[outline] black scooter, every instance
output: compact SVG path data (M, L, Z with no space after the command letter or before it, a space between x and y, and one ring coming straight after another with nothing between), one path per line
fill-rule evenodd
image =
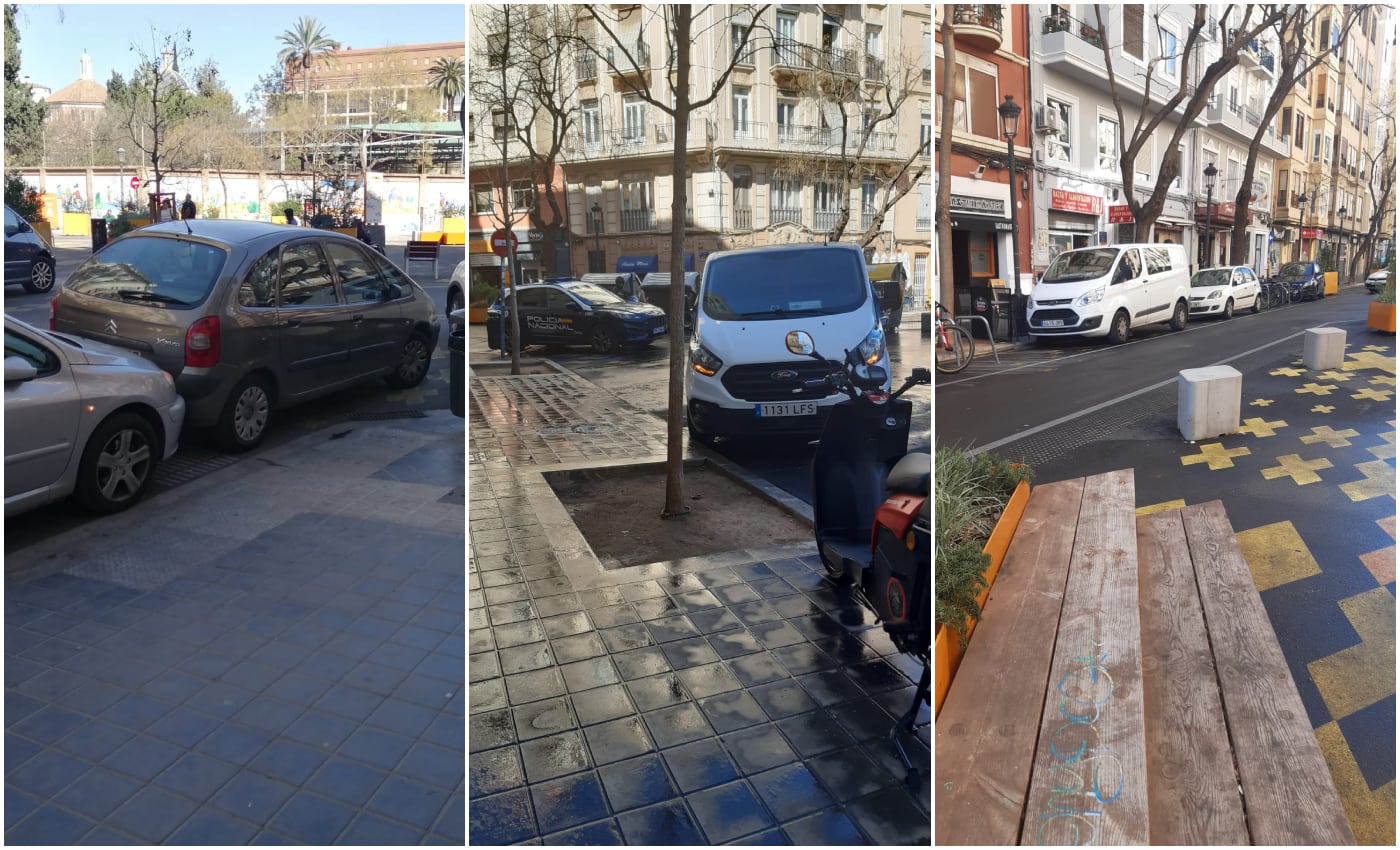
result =
M901 729L912 732L921 704L928 702L930 671L932 570L930 482L930 456L926 453L907 453L912 402L900 397L912 387L931 383L929 369L916 368L899 388L887 394L882 391L887 376L881 367L863 364L848 350L843 362L830 361L817 352L809 334L799 331L788 334L787 348L794 353L810 356L832 367L826 378L809 383L826 385L848 396L832 407L812 462L812 498L814 529L820 556L830 578L878 616L896 648L922 661L924 668L911 706L890 731L890 738L913 783L918 776L897 735Z

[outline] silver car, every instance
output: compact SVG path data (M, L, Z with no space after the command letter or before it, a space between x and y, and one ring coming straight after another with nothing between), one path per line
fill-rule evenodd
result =
M309 230L256 222L191 219L149 226L116 239L84 262L66 281L51 305L52 329L116 345L145 356L176 376L176 386L189 405L189 423L196 428L212 427L219 443L234 451L250 449L262 441L274 410L312 399L367 379L382 378L395 388L413 387L424 381L439 332L439 319L426 292L386 258L351 237L328 230Z
M160 462L175 453L186 408L170 375L149 361L115 347L49 333L7 316L5 320L5 461L4 480L6 517L73 494L86 507L101 514L122 510L137 502L149 486Z

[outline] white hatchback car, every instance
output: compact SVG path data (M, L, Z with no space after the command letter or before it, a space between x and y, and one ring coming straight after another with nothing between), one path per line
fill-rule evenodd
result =
M4 405L5 451L4 485L6 517L73 494L84 507L98 513L118 512L136 503L150 485L161 461L175 454L186 402L177 394L172 376L148 360L114 346L45 331L5 316Z
M1237 310L1248 308L1254 313L1259 313L1262 307L1259 299L1260 283L1253 270L1246 266L1201 269L1191 277L1190 312L1191 317L1216 316L1226 319L1231 318Z

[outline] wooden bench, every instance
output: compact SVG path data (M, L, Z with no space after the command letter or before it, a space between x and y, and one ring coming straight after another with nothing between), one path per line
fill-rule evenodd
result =
M411 273L411 264L415 262L431 262L433 269L433 277L437 278L438 259L440 243L436 241L410 241L406 244L405 251L404 271Z
M1035 487L962 664L936 721L936 844L1350 844L1355 842L1300 698L1245 561L1219 502L1135 518L1131 469Z

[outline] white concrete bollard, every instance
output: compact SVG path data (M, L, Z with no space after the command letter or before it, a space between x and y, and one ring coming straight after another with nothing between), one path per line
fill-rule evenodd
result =
M1231 366L1218 365L1179 371L1178 384L1178 427L1184 438L1192 441L1239 432L1242 386L1242 374Z
M1316 370L1337 369L1343 365L1345 357L1346 331L1342 328L1324 327L1305 330L1303 360L1307 369Z

